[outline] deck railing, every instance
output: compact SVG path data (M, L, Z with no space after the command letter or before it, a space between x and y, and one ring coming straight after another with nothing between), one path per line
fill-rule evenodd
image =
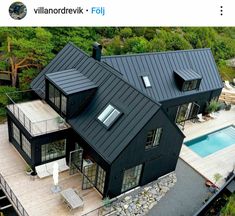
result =
M20 216L29 216L29 215L24 208L14 193L11 189L8 184L4 178L1 174L0 172L0 186L2 190L3 190L5 194L8 198L9 200L12 204L17 212Z
M68 126L65 122L61 123L59 123L59 121L60 117L57 117L40 121L34 121L30 120L27 116L20 108L17 103L28 102L32 101L39 98L37 98L30 96L30 92L32 95L32 91L31 90L29 91L8 93L6 94L9 100L9 104L7 107L10 112L15 116L24 127L32 136L36 136L53 132L67 128ZM26 96L22 96L22 95L26 94Z

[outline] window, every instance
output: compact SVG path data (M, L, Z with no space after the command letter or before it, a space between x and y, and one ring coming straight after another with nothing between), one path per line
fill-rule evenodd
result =
M12 123L13 131L13 137L17 143L18 144L20 145L21 144L20 137L20 131L14 123Z
M135 167L131 168L127 170L125 170L123 180L122 187L121 191L123 192L135 187L138 186L140 178L142 168L142 164L140 165L139 165Z
M54 89L53 85L49 83L49 99L53 104L55 102L54 93Z
M188 81L184 82L183 87L183 91L189 91L193 90L197 88L197 85L198 81L196 80L190 80L192 81Z
M54 142L46 144L43 144L41 147L41 160L42 162L54 159L65 156L66 146L66 139L61 140L55 141Z
M61 111L65 114L66 114L67 106L67 99L62 93L61 96Z
M151 87L151 84L148 76L142 76L142 79L145 86L145 88Z
M159 129L149 131L147 135L147 139L145 147L146 150L157 146L159 145L162 132L162 128L157 128Z
M106 174L105 170L103 170L99 165L98 167L97 180L97 184L96 186L99 191L103 194L105 182Z
M31 144L30 143L22 133L22 148L25 153L29 156L30 159L31 157Z
M121 112L119 111L111 105L109 104L98 117L98 118L106 127L110 127L118 118L121 114Z
M65 95L64 95L56 88L50 83L49 84L49 90L48 95L49 101L50 101L64 114L66 114L67 108L67 99Z

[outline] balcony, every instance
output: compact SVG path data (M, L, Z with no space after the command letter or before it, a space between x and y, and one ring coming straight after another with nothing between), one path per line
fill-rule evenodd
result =
M29 99L33 98L29 96L31 92L17 92L13 95L8 93L8 98L10 99L10 103L7 107L8 109L19 121L32 136L37 136L57 131L66 129L70 127L61 116L44 101L39 99L34 99L30 101L26 101L25 98ZM14 99L24 102L18 102L16 103ZM27 95L26 97L23 95Z

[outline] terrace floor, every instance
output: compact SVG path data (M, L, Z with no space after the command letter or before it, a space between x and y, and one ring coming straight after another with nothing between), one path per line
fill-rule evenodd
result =
M9 185L23 206L30 216L43 216L41 215L50 216L57 216L76 215L74 216L82 215L92 210L97 208L102 205L102 199L99 193L94 189L82 190L81 187L82 178L81 174L69 175L68 171L59 174L59 184L63 189L72 188L77 189L84 200L84 208L76 210L69 212L65 205L61 199L60 194L54 194L51 192L51 188L53 185L53 178L49 177L42 179L35 179L34 181L27 176L24 170L26 165L24 161L18 153L14 148L8 141L7 124L0 124L0 172L6 180Z
M203 158L198 155L189 148L187 146L183 145L180 153L180 157L202 175L206 178L214 182L214 178L213 177L215 173L220 173L224 177L226 177L228 173L232 170L235 163L235 144L216 152ZM217 118L209 120L205 122L199 123L187 122L185 126L184 134L186 135L184 142L200 136L214 131L232 124L235 125L235 106L232 106L231 111L220 111ZM223 181L222 180L218 182L218 186L222 185Z
M65 122L61 128L58 122L58 118L61 116L58 113L45 102L41 100L35 100L33 101L32 101L8 105L8 107L15 116L25 127L33 136L39 135L52 132L55 131L68 128L68 126Z

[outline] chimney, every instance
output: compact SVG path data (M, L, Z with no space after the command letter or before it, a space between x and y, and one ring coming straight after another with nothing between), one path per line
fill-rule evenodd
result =
M92 57L96 60L99 61L101 60L101 57L102 45L98 44L100 43L95 42L93 45Z

